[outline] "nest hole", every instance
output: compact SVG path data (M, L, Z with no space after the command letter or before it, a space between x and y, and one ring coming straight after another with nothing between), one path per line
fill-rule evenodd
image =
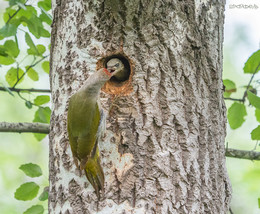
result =
M104 57L97 62L97 69L104 67L107 68L107 62L112 59L115 58L119 59L124 65L125 66L125 70L127 74L124 79L119 80L114 76L107 82L105 84L102 89L105 93L116 95L127 95L132 92L132 85L133 67L134 67L132 62L130 58L128 57L123 53L115 53Z

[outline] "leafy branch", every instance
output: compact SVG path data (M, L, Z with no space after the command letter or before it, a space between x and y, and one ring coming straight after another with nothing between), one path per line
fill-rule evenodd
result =
M255 116L257 121L260 122L260 97L255 94L257 94L257 90L255 86L253 88L252 83L255 76L260 69L260 49L251 55L246 62L243 69L245 74L252 74L250 79L248 83L245 87L245 90L241 99L231 98L230 95L238 90L234 82L228 79L224 80L223 81L225 87L224 98L226 100L230 100L234 102L228 109L227 116L229 124L232 129L236 129L242 126L245 121L245 118L247 114L247 106L245 105L245 101L248 100L251 107L255 107ZM251 140L260 140L260 125L251 131ZM256 81L257 85L259 83Z
M7 91L7 90L19 93L20 92L27 92L42 93L49 93L52 92L48 89L37 89L33 88L27 89L18 88L4 87L0 87L0 91Z
M19 66L17 66L17 80L13 86L12 85L13 90L15 87L19 82L26 74L29 70L38 64L42 61L47 57L49 56L47 55L45 56L44 56L39 60L37 61L33 64L27 67L24 73L19 77Z
M255 77L255 75L259 70L260 66L260 62L256 67L249 81L243 94L243 97L240 99L228 97L224 97L225 101L226 100L236 101L244 103L246 99L247 95L247 91L249 90L254 77Z
M38 93L50 93L50 89L16 88L18 84L28 77L33 81L38 81L40 76L40 71L34 70L34 66L41 64L42 70L48 74L49 74L49 62L47 58L49 54L48 52L50 39L47 43L39 44L43 41L42 38L50 38L50 26L52 22L52 18L48 11L51 11L51 0L41 0L37 1L37 6L28 4L28 0L9 0L9 6L5 8L3 15L4 26L0 28L0 40L2 40L0 46L0 65L2 70L6 70L5 77L8 87L1 84L0 91L5 91L14 96L14 91L25 103L26 107L30 109L35 105L37 108L34 115L33 123L14 123L0 122L0 132L15 132L19 133L26 132L32 132L38 141L42 140L49 132L49 128L51 109L47 106L42 106L48 104L50 100L49 95L45 95L33 96L33 101L30 94L28 100L26 95L33 92ZM28 182L21 185L16 191L14 196L18 200L26 201L31 200L37 197L40 186L34 182ZM41 201L45 201L43 205L34 205L23 212L24 214L35 213L43 214L48 197L48 192L45 188L38 199ZM27 176L32 177L38 177L42 175L40 167L33 164L24 164L19 168L24 171ZM21 44L25 41L28 47L24 50L20 50ZM28 56L33 57L32 61L27 64L24 64L25 60ZM25 95L22 93L24 92L28 93ZM19 38L17 36L19 30ZM27 50L27 54L24 54Z
M227 148L225 154L226 157L229 157L241 159L256 160L260 160L260 152L253 151L249 151L233 149Z
M240 99L227 97L223 99L228 100L237 101L240 102L244 102L244 100L242 99Z
M242 99L244 103L245 101L245 97L246 99L248 89L249 89L253 79L255 75L258 71L260 66L260 63L259 63L256 68L252 76L251 77L249 82L244 93L243 98Z
M19 3L22 4L20 5L22 6L18 5L18 8L14 14L10 16L10 15L9 13L9 18L6 22L7 25L12 19L12 17L13 19L15 15L16 16L18 12L23 8L21 7L24 7L29 6L25 4L29 1L27 0L26 1L24 4Z

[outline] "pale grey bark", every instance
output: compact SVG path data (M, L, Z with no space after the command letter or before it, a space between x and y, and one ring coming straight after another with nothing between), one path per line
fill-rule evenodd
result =
M50 73L53 109L51 120L50 145L50 178L49 213L156 213L160 214L171 213L181 214L212 213L224 214L228 212L231 194L231 189L225 166L225 150L224 145L226 121L222 79L222 45L223 39L224 1L200 1L196 0L182 1L150 1L138 0L122 1L116 0L78 1L67 0L53 2L53 13L54 17L52 34L51 73ZM122 51L129 57L134 72L132 82L130 81L128 94L124 96L113 96L103 92L101 102L106 111L113 105L107 120L108 126L107 137L100 144L102 164L106 180L104 197L98 202L93 190L84 175L80 176L74 165L68 141L66 129L66 114L69 97L81 86L91 72L95 71L97 61L102 58Z
M38 133L48 134L49 132L49 124L39 123L16 123L0 122L0 132L16 132L21 133L23 132Z

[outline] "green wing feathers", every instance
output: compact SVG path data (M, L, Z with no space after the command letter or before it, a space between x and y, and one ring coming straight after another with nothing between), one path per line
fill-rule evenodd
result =
M74 158L80 162L80 169L85 171L87 178L94 188L98 199L100 196L100 189L103 193L104 189L104 174L102 168L100 164L99 149L98 150L99 127L101 119L101 115L97 103L94 103L82 98L81 94L76 94L71 97L69 105L68 114L68 132L72 153Z

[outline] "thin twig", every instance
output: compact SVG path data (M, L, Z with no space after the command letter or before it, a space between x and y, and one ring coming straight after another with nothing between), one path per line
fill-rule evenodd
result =
M21 96L20 92L17 92L18 96L23 100L27 102L29 100L26 99L22 96Z
M223 98L226 100L230 100L235 101L244 102L244 100L243 99L239 99L227 97L228 98Z
M15 132L20 133L24 132L37 133L48 134L49 132L49 124L41 123L15 123L1 122L0 125L0 132Z
M49 56L47 55L48 56L44 56L39 60L37 61L33 64L27 67L26 71L21 75L22 76L18 78L16 82L13 86L12 88L16 88L15 87L19 82L25 75L29 70L31 68L35 66Z
M249 88L252 81L260 66L260 63L259 63L254 72L250 79L250 80L245 91L242 99L243 101L244 102L247 95L247 91Z
M16 93L20 92L24 92L28 91L28 92L43 93L48 93L52 92L48 89L33 89L35 88L26 89L16 88L12 88L8 87L9 90L11 91L18 92ZM7 90L3 87L0 87L0 91L5 91Z
M235 149L228 149L230 148L226 149L225 155L226 157L230 157L242 159L255 160L260 160L260 152L252 151L239 150Z
M9 18L6 23L7 25L11 20L21 9L20 5L18 9L12 16L9 16Z

